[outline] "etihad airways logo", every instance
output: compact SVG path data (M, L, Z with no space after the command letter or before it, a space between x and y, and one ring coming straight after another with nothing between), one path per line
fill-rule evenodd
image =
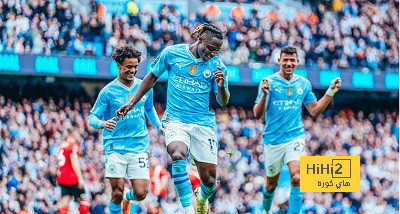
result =
M190 89L189 90L204 90L207 89L208 85L207 82L198 81L198 80L192 78L180 76L174 75L172 78L172 79L174 82L180 84L176 87L181 88L179 85L184 85L186 88L185 90L188 90L187 88L188 87L192 88Z
M303 102L299 99L295 100L276 100L272 101L272 104L280 110L285 110L296 109L300 107L301 107L302 103Z

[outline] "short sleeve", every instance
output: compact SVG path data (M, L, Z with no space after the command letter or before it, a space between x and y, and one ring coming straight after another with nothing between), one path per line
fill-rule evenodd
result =
M169 69L169 67L168 56L171 49L170 47L166 47L157 57L153 62L151 65L151 69L150 72L152 72L155 76L160 77L165 71Z

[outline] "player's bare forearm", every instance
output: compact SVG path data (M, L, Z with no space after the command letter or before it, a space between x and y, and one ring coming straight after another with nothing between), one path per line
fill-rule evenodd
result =
M334 98L331 96L329 96L325 94L321 99L312 103L306 105L306 107L310 114L314 117L318 117L320 114L324 112L324 111L332 100Z
M267 95L264 95L260 100L259 102L254 105L253 109L254 117L257 119L261 119L264 114L264 113L266 110L266 101Z
M217 100L217 101L221 106L225 106L229 101L230 95L229 91L226 90L224 86L222 87L218 87Z
M78 155L74 153L71 153L70 156L71 161L72 165L72 167L79 180L83 180L83 177L80 166L79 161Z
M151 72L147 74L143 80L143 81L134 97L130 102L130 104L136 105L145 94L154 86L158 79L158 77Z

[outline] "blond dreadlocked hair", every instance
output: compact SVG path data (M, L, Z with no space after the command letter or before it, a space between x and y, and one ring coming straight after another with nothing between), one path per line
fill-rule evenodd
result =
M199 25L191 34L197 38L201 38L200 37L203 33L207 33L209 36L214 37L215 37L222 40L223 38L223 32L216 26L212 24L208 23L206 23Z

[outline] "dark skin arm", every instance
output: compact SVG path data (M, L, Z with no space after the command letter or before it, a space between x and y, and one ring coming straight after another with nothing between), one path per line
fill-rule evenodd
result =
M333 97L326 94L323 97L317 101L305 105L310 114L314 117L316 117L320 115L327 107L331 101L332 101ZM339 90L341 86L341 80L340 78L336 78L331 82L330 89L335 89Z
M128 103L119 108L115 113L116 113L116 117L118 120L119 116L122 116L122 119L124 119L125 115L134 107L147 92L154 86L158 79L158 77L151 72L147 74L143 80L143 81L133 99Z
M222 106L224 106L228 103L230 96L230 94L226 89L224 85L225 77L223 73L222 74L222 70L219 66L218 68L218 72L215 73L214 76L216 83L217 81L218 87L218 92L216 96L216 99L218 103Z

